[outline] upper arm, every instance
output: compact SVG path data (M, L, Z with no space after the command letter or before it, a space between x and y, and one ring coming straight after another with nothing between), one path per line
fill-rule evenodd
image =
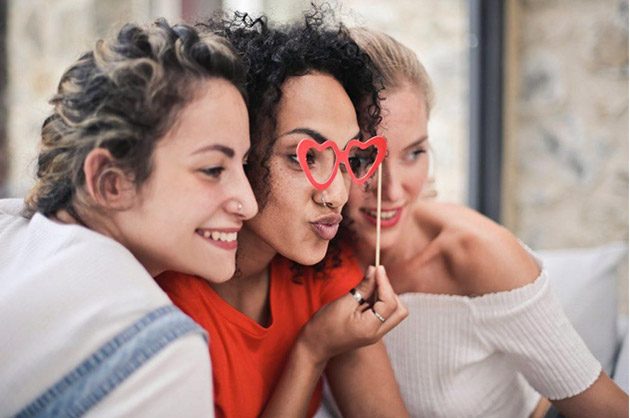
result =
M214 417L214 411L210 360L207 345L199 335L189 334L175 341L156 355L128 378L90 411L90 417L132 416L139 417L174 416L197 417Z
M336 402L344 417L403 417L408 415L403 403L390 361L382 341L341 354L331 359L326 368L327 379Z

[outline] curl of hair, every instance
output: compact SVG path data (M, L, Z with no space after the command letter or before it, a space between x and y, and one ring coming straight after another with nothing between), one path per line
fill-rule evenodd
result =
M83 164L89 152L97 147L107 149L116 160L116 169L131 178L138 189L149 176L152 169L152 156L155 145L173 125L179 111L194 99L199 82L216 78L227 80L246 98L244 69L237 55L226 40L209 33L200 34L195 28L181 24L171 26L162 18L149 25L126 24L111 38L98 40L93 50L83 54L62 76L56 93L50 102L54 106L52 114L44 121L41 131L40 150L37 161L36 184L27 197L25 215L31 217L36 211L48 216L64 208L76 217L79 191L85 183Z
M283 94L283 85L289 78L317 72L333 76L343 87L357 111L357 119L362 130L375 136L377 126L380 122L379 88L374 79L368 55L361 50L344 25L337 21L332 7L324 4L319 6L313 5L310 11L304 14L303 20L284 26L272 27L265 16L255 18L245 13L236 12L233 16L218 15L198 25L202 30L217 34L228 39L241 57L246 68L246 83L249 102L251 148L246 172L257 199L260 210L264 209L272 182L268 163L275 145L278 107ZM328 256L314 267L317 274L340 265L340 248L331 243ZM294 278L301 276L301 266L295 264L294 269Z

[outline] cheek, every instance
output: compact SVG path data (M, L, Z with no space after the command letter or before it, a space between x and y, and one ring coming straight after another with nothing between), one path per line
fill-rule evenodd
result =
M353 185L350 191L349 198L348 202L344 211L348 218L354 222L361 221L363 220L360 213L360 208L366 205L366 200L370 197L370 193L363 191L362 186Z
M428 175L428 161L429 160L425 159L420 162L412 169L406 170L404 176L404 183L405 187L412 196L413 198L417 198L421 192L426 182Z
M363 191L359 185L353 185L350 190L349 197L347 205L348 209L351 211L357 210L362 203L368 195L368 194Z

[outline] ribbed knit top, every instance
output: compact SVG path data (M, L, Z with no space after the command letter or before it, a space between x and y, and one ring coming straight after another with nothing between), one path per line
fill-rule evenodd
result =
M384 338L405 403L412 417L433 417L464 418L477 417L516 418L529 416L540 398L539 393L552 400L573 396L587 389L598 377L601 367L567 319L557 299L551 292L546 272L542 270L538 278L532 283L520 288L475 297L416 293L401 294L400 298L409 310L409 317L389 333Z

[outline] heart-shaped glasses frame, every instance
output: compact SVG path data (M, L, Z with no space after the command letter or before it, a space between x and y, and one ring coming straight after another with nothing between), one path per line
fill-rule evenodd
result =
M319 190L324 190L332 183L337 173L340 163L345 164L346 168L352 179L356 184L360 185L372 176L386 155L387 149L387 144L385 138L381 136L375 136L364 142L354 139L349 142L343 151L340 151L336 143L330 140L320 144L310 138L304 139L297 145L297 155L300 166L313 186ZM310 171L307 160L307 155L309 150L314 149L320 152L324 152L327 148L331 148L336 156L335 163L330 176L325 183L319 183L313 177ZM375 160L372 166L364 176L357 178L351 168L349 161L350 152L355 146L360 149L364 150L371 146L377 147L377 154Z

